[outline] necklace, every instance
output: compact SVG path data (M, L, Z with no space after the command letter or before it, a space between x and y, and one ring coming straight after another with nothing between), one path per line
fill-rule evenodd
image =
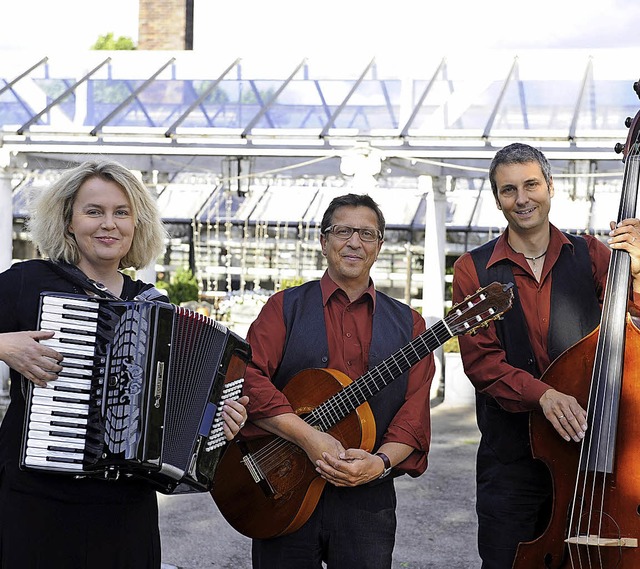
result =
M536 261L540 259L546 255L547 250L544 251L544 252L537 256L529 256L523 255L526 260L531 262L532 269L535 271L536 269L536 265L537 265Z

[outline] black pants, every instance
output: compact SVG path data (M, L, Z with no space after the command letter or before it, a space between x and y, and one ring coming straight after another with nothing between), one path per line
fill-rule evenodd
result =
M327 569L391 569L396 527L396 497L394 483L390 480L373 486L361 486L353 488L339 488L327 484L314 512L306 523L297 531L285 536L264 540L254 540L252 548L253 569L319 569L323 560L327 563Z
M124 504L77 504L62 502L40 496L32 496L12 491L0 483L0 569L161 569L161 551L156 496L151 493L142 500Z
M549 522L552 503L552 489L551 478L548 468L540 461L527 457L507 463L500 462L493 451L486 444L480 443L477 459L477 498L476 509L478 517L478 548L482 563L482 569L511 569L519 542L532 540L543 533Z

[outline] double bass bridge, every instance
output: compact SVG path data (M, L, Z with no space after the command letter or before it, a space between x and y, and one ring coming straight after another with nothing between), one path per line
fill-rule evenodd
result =
M617 538L606 538L596 535L585 535L583 536L576 536L565 539L565 543L572 545L577 545L599 547L621 547L638 548L638 540L635 538L627 538L623 537Z

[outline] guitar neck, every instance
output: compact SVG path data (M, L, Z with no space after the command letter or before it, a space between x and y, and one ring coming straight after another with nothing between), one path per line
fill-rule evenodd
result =
M313 426L325 432L347 416L358 407L364 403L431 353L454 335L444 320L440 320L405 346L387 358L356 380L345 387L316 408L307 416L306 421Z

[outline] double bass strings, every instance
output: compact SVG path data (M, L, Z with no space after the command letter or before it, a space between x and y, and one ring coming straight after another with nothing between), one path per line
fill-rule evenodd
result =
M611 257L605 297L587 410L591 428L581 444L579 461L569 526L568 543L572 567L593 567L596 561L603 562L601 547L622 547L622 536L614 518L605 511L605 498L607 491L607 484L614 467L614 455L624 356L626 318L629 289L630 257L625 251L614 250ZM618 221L635 216L638 196L639 167L638 144L635 140L627 157ZM617 538L603 537L604 532L612 533L611 525ZM596 547L597 557L587 546ZM587 545L586 550L581 549L579 545Z

